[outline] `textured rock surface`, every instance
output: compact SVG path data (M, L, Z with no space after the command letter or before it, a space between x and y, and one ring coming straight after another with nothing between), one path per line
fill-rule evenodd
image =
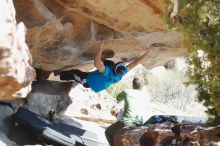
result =
M149 1L149 3L144 3L140 1L124 0L115 0L109 1L95 0L97 1L91 0L80 0L72 1L60 0L56 0L55 2L62 6L64 8L70 11L72 11L84 16L92 20L124 34L129 34L129 35L142 32L151 32L157 30L162 30L163 28L163 24L159 16L162 12L161 7L161 3L162 2L158 1L153 4L153 3ZM155 9L159 10L157 12L152 10L152 5ZM49 4L50 3L52 2L54 3L54 0L50 0Z
M111 50L115 52L114 60L123 60L128 62L139 56L148 46L149 53L144 62L145 67L150 68L160 65L176 57L186 54L186 49L182 44L182 36L177 32L165 32L164 25L161 18L162 13L164 13L164 4L159 0L154 1L148 0L141 0L137 1L127 0L114 1L86 0L69 1L63 0L14 0L15 10L11 0L9 1L3 0L1 6L1 25L4 31L1 31L1 68L1 75L0 79L1 85L1 98L10 98L25 97L30 90L30 85L36 76L31 64L36 68L47 71L62 70L73 68L79 68L85 70L89 70L93 65L93 60L100 46L107 50ZM26 39L28 46L25 43L25 28L23 23L16 24L15 13L16 8L16 18L18 22L22 22L27 26L27 30ZM104 40L100 43L98 43L99 40Z
M16 143L13 142L7 138L4 134L0 132L0 145L3 146L16 146Z
M33 82L32 88L33 88L29 95L28 93L26 108L27 107L30 110L38 114L43 115L47 117L50 111L55 111L56 114L60 114L64 112L66 109L72 102L68 94L71 87L72 87L72 83L68 82L64 82L46 81L41 82L35 81L37 82Z
M136 127L119 130L114 137L114 145L117 146L150 146L159 146L176 145L181 146L179 145L204 146L218 146L218 145L220 141L220 128L219 126L210 128L211 127L200 127L199 124L174 124L166 123L164 124L154 125L147 127L149 126Z
M0 106L0 114L1 112L0 117L0 130L3 134L8 135L9 133L10 125L11 127L12 118L11 118L14 113L14 112L10 107L6 106Z
M2 0L0 3L0 25L1 29L0 34L0 88L1 92L0 94L0 98L9 99L20 97L25 97L30 92L31 88L31 83L35 77L35 72L31 65L32 62L28 47L25 42L25 27L23 23L19 23L18 26L15 19L15 11L14 6L12 0Z
M72 83L68 82L43 81L34 81L32 84L32 90L28 95L26 99L19 99L7 101L5 101L11 103L12 107L16 110L14 112L10 107L6 106L0 105L0 131L7 136L13 141L17 143L17 145L33 145L38 144L40 143L39 139L37 139L25 128L21 126L13 127L13 114L17 111L19 107L23 107L29 109L29 110L41 115L47 119L51 119L52 120L58 116L62 115L66 110L67 108L72 102L68 94L71 87L72 87ZM5 138L0 136L0 145L2 146ZM50 114L49 116L50 111L55 112L55 114ZM10 145L10 143L7 144Z
M91 0L78 0L74 1L60 0L14 0L18 21L23 21L28 27L26 38L33 58L33 67L48 71L61 70L72 68L78 68L88 70L93 66L93 60L100 46L104 48L104 50L113 50L115 53L113 60L119 60L130 61L142 53L146 47L150 48L150 52L143 64L148 68L151 68L164 63L178 56L185 55L187 50L182 44L182 36L177 32L166 32L161 17L162 13L164 13L164 4L159 0L141 0L137 1L129 0L115 0L111 1ZM98 40L103 40L103 43L97 43Z

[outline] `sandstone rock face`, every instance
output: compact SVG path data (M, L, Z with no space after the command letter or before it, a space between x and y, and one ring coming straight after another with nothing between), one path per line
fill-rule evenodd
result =
M199 124L178 124L164 123L166 124L162 124L147 126L129 128L125 128L118 131L114 137L114 145L117 146L162 146L175 145L182 146L180 145L201 146L218 146L220 139L220 128L219 126L210 128L210 127L205 126L201 127L200 126Z
M0 3L0 25L1 29L0 34L0 88L1 92L0 94L0 98L9 99L20 97L25 97L31 89L31 83L35 77L35 72L31 65L32 61L27 44L25 42L25 27L23 23L19 23L18 26L15 19L15 11L14 6L12 0L2 0Z
M95 0L77 0L73 1L63 0L14 0L17 15L16 17L18 21L23 21L28 28L26 37L33 60L33 66L46 71L63 70L73 68L77 68L85 70L89 70L93 65L93 60L97 52L99 47L103 47L105 51L112 50L115 54L112 60L119 61L130 61L142 54L146 47L149 48L149 53L144 62L145 67L150 68L161 65L178 56L186 55L187 50L182 44L182 36L177 32L166 32L161 16L165 12L164 5L161 0L140 0L136 1L130 0L115 0L109 1ZM96 41L103 40L101 43Z
M56 0L56 2L66 9L75 12L101 24L102 24L112 29L125 34L131 34L141 32L151 32L157 30L161 30L163 29L163 25L161 19L160 19L158 14L162 13L162 11L160 7L161 5L160 1L153 3L149 1L148 3L144 3L143 1L121 0L104 1L100 0L82 0L72 1L60 0ZM154 9L158 9L155 12Z
M93 66L93 60L99 48L103 47L105 51L112 50L115 54L113 60L118 61L131 61L140 55L147 48L149 53L144 62L144 67L151 68L160 65L178 56L186 55L186 49L182 44L182 36L177 32L166 32L161 16L165 12L163 3L159 0L141 0L137 1L129 0L110 1L92 0L79 0L75 1L57 0L14 0L14 6L12 0L8 1L5 0L0 3L1 11L1 26L6 29L1 31L1 66L1 75L0 79L1 85L1 98L10 98L25 97L30 90L30 85L36 76L31 64L36 68L47 71L62 70L73 68L77 68L85 70L90 70ZM18 22L22 22L27 26L26 40L28 47L25 42L25 28L23 23L16 25L15 14Z

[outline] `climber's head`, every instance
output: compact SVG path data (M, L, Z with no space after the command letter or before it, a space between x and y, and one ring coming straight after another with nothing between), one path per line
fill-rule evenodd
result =
M124 62L119 62L115 64L113 68L114 75L115 74L119 76L123 76L127 71L127 70L126 66Z

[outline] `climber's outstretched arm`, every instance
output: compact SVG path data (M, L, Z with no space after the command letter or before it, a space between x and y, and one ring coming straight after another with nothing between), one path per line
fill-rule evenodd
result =
M136 66L137 65L141 63L147 55L148 53L148 49L146 49L146 52L138 58L130 63L125 67L129 68L127 69L130 70Z

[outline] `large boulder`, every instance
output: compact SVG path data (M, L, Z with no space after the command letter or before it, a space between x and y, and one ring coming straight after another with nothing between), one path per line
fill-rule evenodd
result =
M0 23L2 28L5 28L0 37L1 44L0 48L2 53L0 62L1 74L0 72L1 91L0 98L12 99L13 98L25 97L31 91L31 84L35 77L35 72L32 66L42 73L46 77L40 77L41 73L37 79L46 79L51 71L58 70L64 70L72 68L78 68L87 71L93 67L93 60L100 46L106 51L112 50L115 54L113 60L118 61L130 62L144 52L147 48L149 53L143 63L145 67L150 68L163 64L179 56L183 56L187 53L187 49L182 45L182 36L177 32L165 32L165 26L161 18L162 14L166 12L165 7L161 0L157 0L153 1L149 0L145 1L141 0L137 1L125 0L102 1L84 0L71 1L61 0L13 0L6 1L4 0L0 2L1 12L2 10ZM27 26L27 32L25 36L25 27L23 23ZM27 44L24 41L26 36ZM20 22L17 26L17 21Z
M187 49L183 46L182 41L183 37L177 32L168 32L165 30L165 26L161 18L162 14L165 13L164 5L161 0L157 0L153 1L149 0L141 0L137 1L125 0L102 1L84 0L69 1L63 0L14 0L18 21L23 21L28 27L26 38L33 58L33 67L47 71L62 70L73 68L79 68L87 71L93 67L93 60L100 46L103 47L105 51L110 50L114 51L115 55L113 59L119 61L123 60L128 62L135 58L144 52L146 46L149 50L149 53L143 63L145 67L150 68L163 64L179 56L183 56L187 53ZM101 43L96 41L103 40Z
M42 115L48 118L52 118L49 116L53 116L54 115L49 115L50 113L53 114L54 111L56 115L57 114L61 114L65 112L67 108L72 102L68 94L69 94L69 90L70 90L72 86L72 82L65 82L47 81L35 81L32 86L32 90L28 95L26 100L26 104L24 106L31 111L40 115Z
M1 92L0 94L0 98L8 99L19 98L17 97L24 98L30 92L31 88L31 83L35 77L35 70L31 67L32 61L28 46L25 42L25 27L23 23L17 24L15 17L15 11L14 6L12 0L2 0L0 3L0 25L1 29L0 34L0 88Z
M97 0L99 1L87 0L78 0L74 1L58 0L47 0L43 1L48 5L53 5L53 7L57 5L61 7L67 11L74 12L100 24L104 25L123 34L128 35L145 32L151 32L160 30L164 30L164 26L160 16L163 12L163 6L160 0L152 1L145 2L141 0L136 1L126 0L119 0L105 1Z
M197 146L199 145L204 146L202 145L209 146L218 146L218 145L220 141L220 126L212 127L205 126L205 125L185 123L186 124L179 124L165 123L163 124L159 124L139 127L127 128L122 129L117 132L114 137L114 145L117 146L158 146L179 145L177 146L184 145L188 145Z

